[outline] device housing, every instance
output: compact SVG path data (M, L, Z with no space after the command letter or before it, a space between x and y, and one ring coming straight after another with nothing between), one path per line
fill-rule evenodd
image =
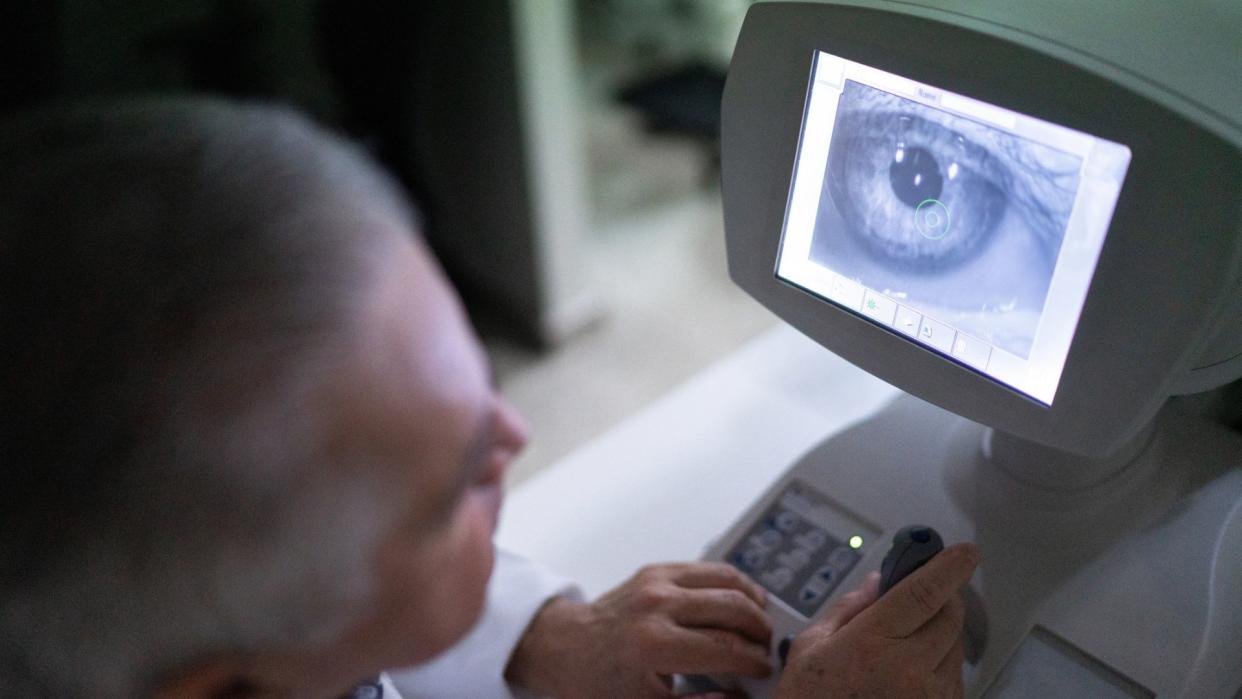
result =
M1117 15L1098 3L994 3L986 6L877 1L831 3L760 3L751 8L733 58L722 106L722 171L728 264L733 280L773 312L832 351L895 386L957 414L1026 440L1085 457L1107 457L1134 440L1171 395L1215 388L1242 375L1242 227L1242 139L1240 87L1228 77L1238 67L1237 44L1227 41L1228 26L1240 26L1223 3L1148 7ZM1128 146L1132 158L1054 399L1050 407L777 278L775 274L815 52L822 51Z

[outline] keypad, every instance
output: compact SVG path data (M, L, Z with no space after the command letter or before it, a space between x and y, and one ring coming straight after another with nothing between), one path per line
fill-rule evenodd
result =
M781 495L728 554L726 560L755 580L797 612L810 619L859 560L861 556L842 539L815 523L807 514L827 505L821 496L795 482Z

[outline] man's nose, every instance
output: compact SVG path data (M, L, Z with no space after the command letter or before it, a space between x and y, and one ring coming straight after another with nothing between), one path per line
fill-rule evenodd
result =
M507 449L515 456L522 450L529 440L529 428L527 423L512 404L501 396L498 400L498 416L497 425L498 437L497 441Z

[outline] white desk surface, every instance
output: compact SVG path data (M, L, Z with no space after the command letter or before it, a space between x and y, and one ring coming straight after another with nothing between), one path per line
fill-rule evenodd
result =
M824 438L873 414L900 391L851 365L784 324L765 333L604 434L515 488L508 496L497 535L498 545L540 562L580 583L590 598L607 591L648 563L697 559L709 543L718 536L803 453Z

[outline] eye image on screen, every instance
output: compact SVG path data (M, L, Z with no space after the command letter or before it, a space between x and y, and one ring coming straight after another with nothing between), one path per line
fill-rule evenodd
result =
M1019 357L1028 359L1078 188L1083 159L967 117L944 111L847 79L839 101L809 255L815 262Z

